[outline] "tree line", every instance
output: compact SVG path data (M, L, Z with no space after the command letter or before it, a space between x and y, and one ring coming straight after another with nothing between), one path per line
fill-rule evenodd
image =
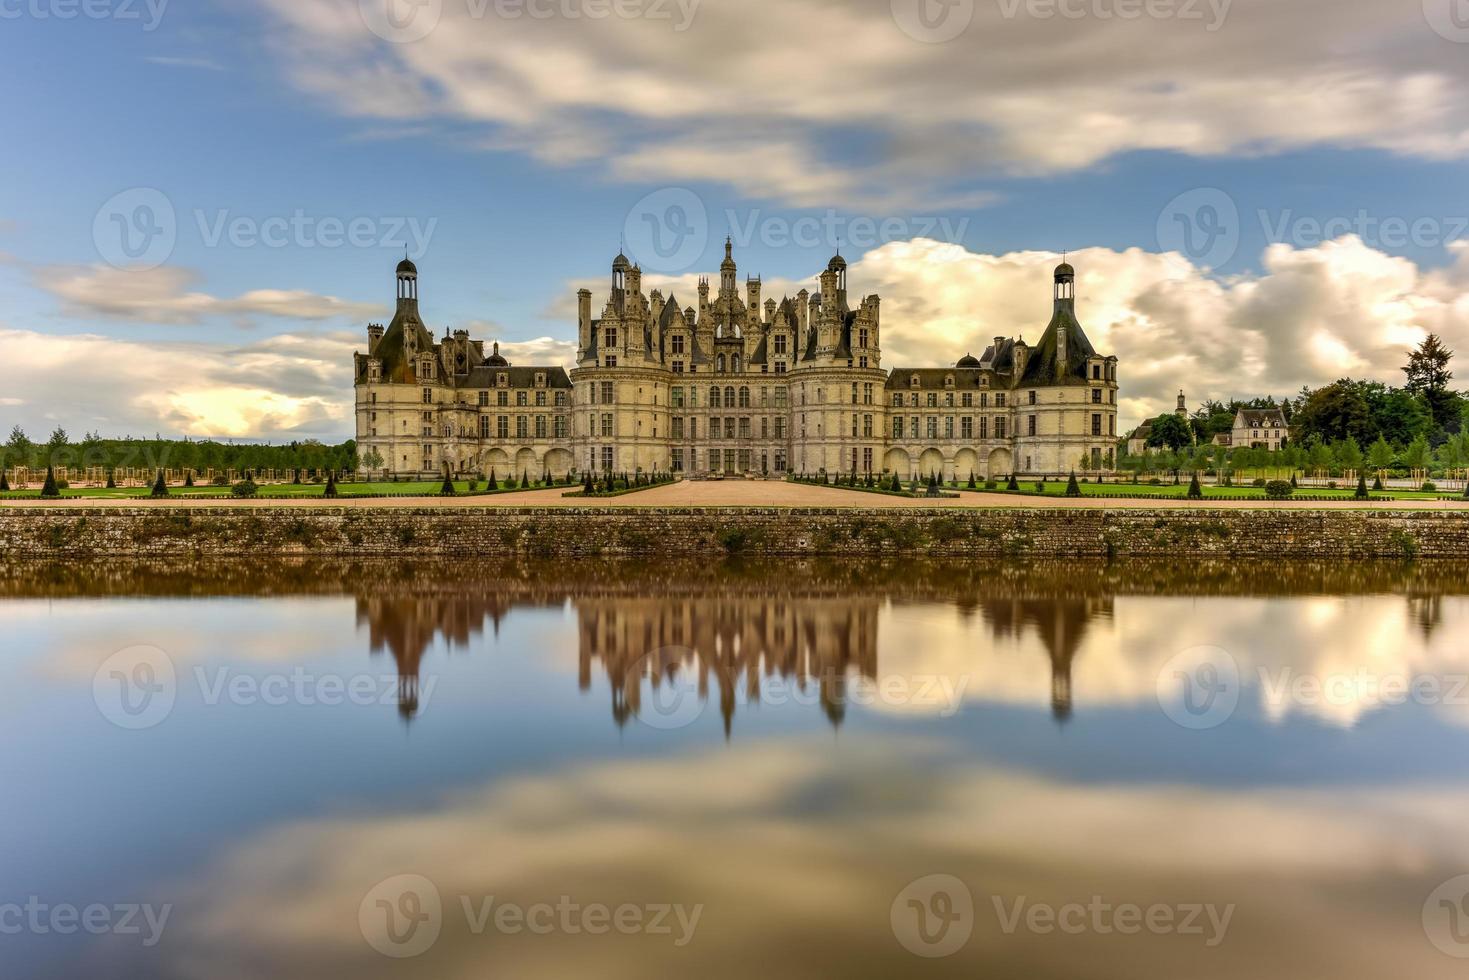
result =
M1406 383L1398 387L1375 381L1344 378L1316 389L1304 386L1295 398L1207 401L1186 418L1163 416L1153 422L1146 454L1123 455L1118 465L1124 469L1189 469L1202 470L1280 468L1333 471L1450 470L1469 467L1469 396L1451 388L1453 352L1435 335L1430 335L1409 354L1403 369ZM1231 432L1239 409L1280 409L1290 428L1289 443L1280 451L1211 445L1217 435Z
M333 446L314 440L295 441L279 445L255 443L228 443L211 440L136 438L107 439L91 432L74 441L62 427L56 428L44 442L33 442L17 424L0 450L0 469L27 468L36 472L49 468L168 470L219 471L294 470L352 472L358 464L355 439Z

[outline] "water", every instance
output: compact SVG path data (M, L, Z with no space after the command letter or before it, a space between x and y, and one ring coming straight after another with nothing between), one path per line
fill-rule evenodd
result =
M1464 568L1395 566L975 567L903 561L880 567L569 564L285 565L0 569L0 744L0 975L77 977L734 976L1300 977L1462 977L1469 947L1469 659Z

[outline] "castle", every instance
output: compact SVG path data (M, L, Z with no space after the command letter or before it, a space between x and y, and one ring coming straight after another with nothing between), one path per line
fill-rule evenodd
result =
M1117 358L1096 352L1075 316L1075 269L1065 262L1054 270L1053 315L1036 344L998 336L980 357L966 356L950 368L882 368L880 297L849 300L846 260L837 254L818 278L816 292L762 301L760 278L747 278L741 295L731 242L726 242L717 293L701 278L695 307L655 289L643 295L640 268L619 253L600 315L594 316L590 290L579 291L577 366L512 366L499 351L459 330L436 340L419 315L418 268L407 258L397 266L397 308L389 326L369 325L367 352L354 355L358 452L365 470L385 476L436 479L445 474L515 476L600 471L779 476L786 473L898 474L901 478L983 479L1112 470L1117 433Z

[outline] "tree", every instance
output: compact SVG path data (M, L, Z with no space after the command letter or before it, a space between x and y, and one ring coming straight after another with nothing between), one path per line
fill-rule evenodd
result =
M1364 500L1369 499L1369 494L1364 473L1359 473L1359 477L1355 494L1355 498L1359 500Z
M0 468L0 493L8 493L11 489L6 471L2 468Z
M1357 440L1353 436L1349 436L1336 447L1336 455L1338 463L1346 470L1359 470L1363 467L1364 458Z
M54 471L54 467L48 464L44 484L40 495L44 498L56 498L60 496L60 493Z
M1429 467L1431 451L1428 441L1424 436L1420 435L1411 442L1404 453L1404 459L1409 469L1425 469Z
M1164 415L1153 421L1147 445L1151 447L1165 447L1176 451L1193 444L1193 429L1186 420L1177 415Z
M328 480L324 492L324 496L330 498L334 498L338 496L338 490L335 478L335 471L333 470L328 472Z
M164 471L159 469L153 486L150 495L154 498L162 498L169 496L169 490L165 478Z
M1307 439L1314 437L1322 442L1333 443L1354 435L1360 443L1373 437L1371 407L1361 384L1349 379L1343 379L1315 391L1303 393L1302 402L1297 408L1295 418L1296 438Z
M1194 471L1187 493L1188 499L1202 499L1203 495L1202 487L1199 478L1198 473Z
M452 496L456 495L456 490L452 479L452 475L446 470L440 492L444 496Z
M1368 455L1370 464L1375 471L1383 471L1390 467L1394 458L1394 452L1392 447L1384 437L1380 436L1371 446Z
M1454 374L1447 369L1455 353L1446 348L1436 334L1429 334L1414 351L1409 352L1408 361L1403 370L1407 378L1407 389L1424 400L1431 414L1435 428L1444 429L1451 421L1455 400L1448 388Z
M1075 471L1072 471L1069 478L1065 492L1065 496L1069 498L1081 497L1082 495L1077 479Z
M6 444L6 459L7 465L16 467L29 466L33 445L23 430L19 425L14 425Z

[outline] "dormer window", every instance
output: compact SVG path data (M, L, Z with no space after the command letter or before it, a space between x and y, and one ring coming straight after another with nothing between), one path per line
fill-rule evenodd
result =
M504 372L496 374L496 386L502 388L508 387L509 383L509 378L508 373L502 373Z
M955 383L953 376L950 375L945 377L944 382L944 386L947 388L953 388Z
M536 373L534 382L535 387L542 388L546 386L546 375L543 373Z

